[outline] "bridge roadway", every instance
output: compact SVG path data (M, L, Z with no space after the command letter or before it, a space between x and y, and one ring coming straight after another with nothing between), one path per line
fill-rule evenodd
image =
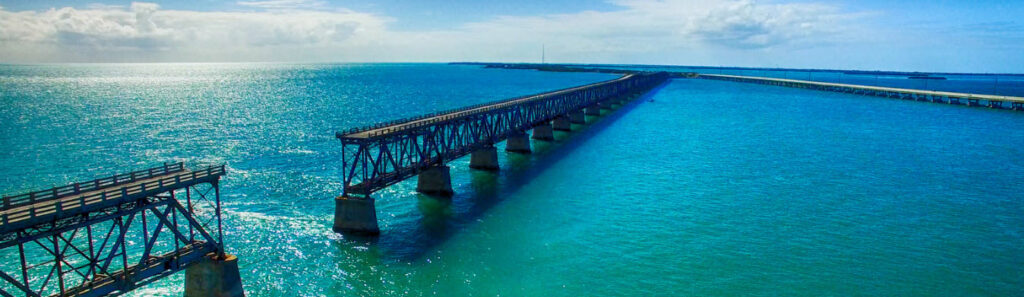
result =
M171 190L214 181L224 174L224 166L214 166L198 171L192 171L184 168L182 162L114 176L20 195L3 197L3 205L0 209L0 234L38 224L57 220L95 210L113 206Z
M418 174L417 191L430 195L449 196L452 192L449 170L446 162L471 154L470 167L474 169L489 170L499 169L495 143L506 141L506 151L516 153L530 153L530 138L541 141L553 140L553 130L571 131L571 124L584 124L587 115L596 116L614 106L621 106L668 80L670 74L663 72L636 72L611 80L544 93L519 97L406 119L393 121L337 133L336 137L342 142L342 162L343 194L336 198L334 231L378 235L374 203L369 194ZM532 129L532 137L526 134Z
M448 120L460 118L491 111L502 108L528 103L531 101L541 100L553 96L566 94L604 84L625 80L632 78L635 74L627 74L617 79L559 90L553 92L524 96L481 105L476 105L462 108L437 114L431 114L420 117L388 123L384 127L374 128L362 131L357 130L340 135L339 138L365 139L373 137L384 136L395 133L399 133L405 130Z
M1015 110L1024 110L1024 97L977 94L897 88L861 85L821 82L801 80L731 75L707 74L697 74L698 78L743 82L792 87L876 96L921 101L926 101L959 105L964 104L968 106L984 106L997 109L1009 108ZM1010 107L1003 104L1009 103Z

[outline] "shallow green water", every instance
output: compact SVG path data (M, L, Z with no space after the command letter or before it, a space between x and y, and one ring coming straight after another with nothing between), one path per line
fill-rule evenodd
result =
M424 65L63 65L0 67L0 121L2 193L14 193L180 159L193 164L227 162L230 172L223 184L227 249L240 257L244 287L251 296L499 295L516 296L726 295L731 296L1021 295L1024 282L1024 212L1022 113L715 81L675 79L645 100L571 134L557 133L555 144L536 143L533 156L500 154L503 169L496 174L468 170L467 158L450 162L456 194L449 203L416 194L414 179L375 193L382 234L375 242L341 237L330 232L334 196L340 192L340 146L332 132L364 124L612 78L608 75L484 69L470 66ZM182 273L138 290L133 295L181 295Z

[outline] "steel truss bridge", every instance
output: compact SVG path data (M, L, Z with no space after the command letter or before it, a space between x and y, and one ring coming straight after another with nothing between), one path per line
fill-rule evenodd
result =
M631 94L645 92L669 79L667 72L627 74L617 79L539 94L514 98L384 123L337 133L336 137L343 143L343 167L344 196L366 197L374 192L413 176L429 167L439 165L468 154L476 149L494 144L515 135L521 135L536 125L547 124L556 119L585 108L598 106Z
M873 96L958 105L974 106L983 106L995 109L1010 109L1024 112L1024 97L961 93L955 92L936 91L870 86L786 79L745 76L705 74L698 74L699 78L730 81L799 88Z
M208 167L194 171L186 169L181 162L14 196L3 196L0 212L0 296L92 296L117 295L162 278L213 255L223 257L219 180L226 173L223 165Z

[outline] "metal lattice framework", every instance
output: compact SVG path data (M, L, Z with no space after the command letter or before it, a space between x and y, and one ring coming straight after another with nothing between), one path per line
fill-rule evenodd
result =
M664 82L669 77L666 72L629 74L617 79L545 93L520 97L407 119L400 120L352 130L337 134L343 145L343 167L344 195L364 196L410 177L431 166L443 164L448 161L464 156L476 149L502 141L510 136L522 134L527 130L584 108L601 104L630 94L644 92Z
M15 196L4 196L0 216L0 296L93 296L118 295L171 274L200 261L212 253L223 256L223 241L221 232L219 179L226 173L223 165L191 171L176 163L141 171Z

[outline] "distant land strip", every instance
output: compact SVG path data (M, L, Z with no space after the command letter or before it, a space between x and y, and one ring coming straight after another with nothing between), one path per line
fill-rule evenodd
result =
M917 76L940 75L961 75L984 76L1009 76L1024 77L1024 73L980 73L946 72L921 72L866 70L815 69L777 68L735 67L668 65L624 64L552 64L530 63L501 63L479 62L452 62L451 65L477 65L489 68L522 69L533 69L542 71L563 72L590 72L613 73L633 73L638 71L617 68L651 68L668 69L673 68L696 69L767 71L788 71L811 72L839 72L844 74L872 76L876 75L887 76ZM678 73L692 73L684 71Z

